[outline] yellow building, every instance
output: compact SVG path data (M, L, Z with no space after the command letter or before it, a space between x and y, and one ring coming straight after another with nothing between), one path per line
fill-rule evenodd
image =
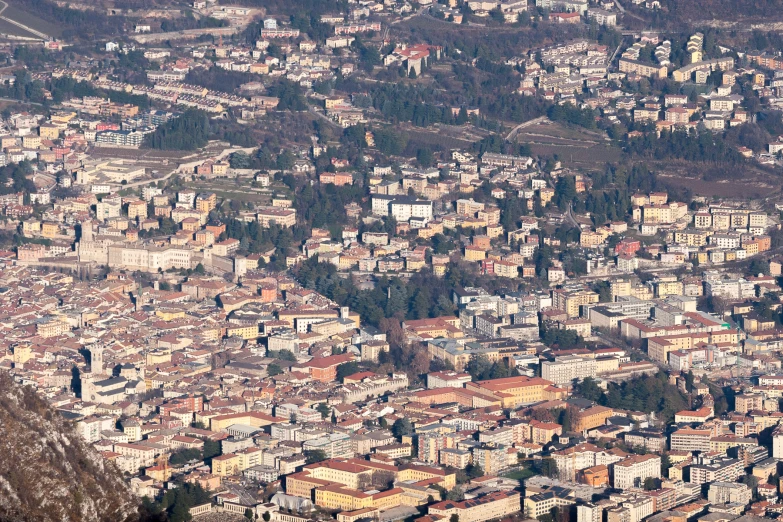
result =
M41 140L40 136L32 135L27 135L22 137L22 144L24 148L34 149L38 149L41 144Z
M549 187L546 187L539 189L539 193L541 201L542 206L546 206L553 198L555 194L555 190Z
M13 356L12 360L15 365L23 365L32 358L32 347L29 345L18 345L13 348Z
M553 298L553 306L558 309L565 311L569 318L574 318L580 316L580 307L583 305L597 303L599 302L599 295L593 291L585 290L578 290L574 291L563 289L557 289L552 292Z
M172 310L160 309L155 311L155 315L161 319L168 322L178 319L183 319L186 315L184 310L180 310L174 309Z
M468 261L480 261L486 259L486 249L477 246L469 245L465 247L465 259Z
M666 205L649 205L642 208L642 222L646 224L666 223L670 223L674 222L673 213L672 208Z
M339 484L332 484L315 489L315 505L325 509L350 511L372 507L372 496L357 490L345 487Z
M136 218L145 219L147 216L147 206L146 202L142 201L133 201L128 204L128 218L131 219L138 219Z
M243 339L248 340L257 339L259 336L259 329L257 325L253 325L249 326L240 326L230 327L226 329L226 337L239 337Z
M217 162L212 165L212 171L213 175L217 176L221 176L226 175L230 167L229 163L225 162Z
M195 208L200 211L207 213L216 208L217 197L215 193L201 193L196 197L195 204Z
M44 124L39 127L39 134L40 138L45 139L53 140L59 138L60 129L57 126Z
M599 234L598 232L588 231L582 231L580 235L580 246L590 248L597 247L602 243L604 239L603 235Z
M36 324L36 333L42 337L47 338L62 335L70 331L70 325L56 317L49 317L48 320L43 321Z
M24 221L22 224L22 231L23 235L27 236L36 235L41 233L41 222L37 221Z
M656 281L654 284L656 297L661 298L671 295L683 295L683 283L680 281Z
M511 377L466 383L466 389L491 398L500 400L504 408L508 407L513 408L521 405L548 400L554 400L566 397L566 390L555 387L551 381L536 377L532 378L523 376Z
M59 224L50 222L44 222L41 227L41 232L43 237L48 238L54 238L59 232Z
M212 469L212 474L222 477L234 475L240 473L240 456L230 453L213 458L211 463Z
M159 349L146 353L146 365L150 367L156 366L159 364L171 361L171 351L167 349Z
M709 235L707 231L697 230L684 230L674 232L674 239L675 243L691 246L703 246L707 244L707 239Z

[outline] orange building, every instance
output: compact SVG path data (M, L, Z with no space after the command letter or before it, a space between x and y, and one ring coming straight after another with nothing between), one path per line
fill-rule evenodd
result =
M299 366L303 370L307 371L312 378L320 382L331 382L336 379L337 367L342 364L352 361L354 357L350 354L342 354L323 357L314 358L307 362Z
M579 474L578 478L581 483L594 487L604 487L609 485L609 473L606 465L598 465L582 470Z

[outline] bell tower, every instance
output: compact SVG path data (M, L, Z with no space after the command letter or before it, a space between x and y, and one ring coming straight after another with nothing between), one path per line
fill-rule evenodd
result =
M95 343L89 349L91 356L90 373L94 375L102 375L104 370L104 362L103 358L104 352L104 347L102 343Z

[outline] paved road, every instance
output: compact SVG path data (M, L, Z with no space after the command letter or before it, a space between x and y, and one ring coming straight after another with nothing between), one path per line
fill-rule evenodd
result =
M622 5L618 0L615 0L615 5L617 5L619 11L623 14L627 14L632 17L637 19L638 20L647 22L643 18L635 14L626 11L624 7Z
M569 202L569 207L566 216L567 221L572 224L575 228L580 229L579 223L578 223L573 215L572 206L571 202L570 204Z
M507 135L505 139L507 141L512 141L518 132L522 129L548 120L546 116L542 116L537 118L536 118L520 124L513 128Z
M395 24L409 20L416 16L423 14L428 8L429 10L429 6L425 6L420 8L415 12L408 16L393 21L388 25L395 25Z
M35 102L26 101L18 100L19 99L6 98L0 97L0 101L4 101L21 104L27 104L39 106L43 106L43 104Z

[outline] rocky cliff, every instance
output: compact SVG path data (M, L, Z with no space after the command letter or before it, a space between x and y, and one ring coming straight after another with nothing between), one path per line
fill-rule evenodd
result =
M72 426L61 417L30 388L18 385L4 372L0 371L0 521L29 522L110 522L134 521L138 518L137 503L118 471L105 461L81 439Z

